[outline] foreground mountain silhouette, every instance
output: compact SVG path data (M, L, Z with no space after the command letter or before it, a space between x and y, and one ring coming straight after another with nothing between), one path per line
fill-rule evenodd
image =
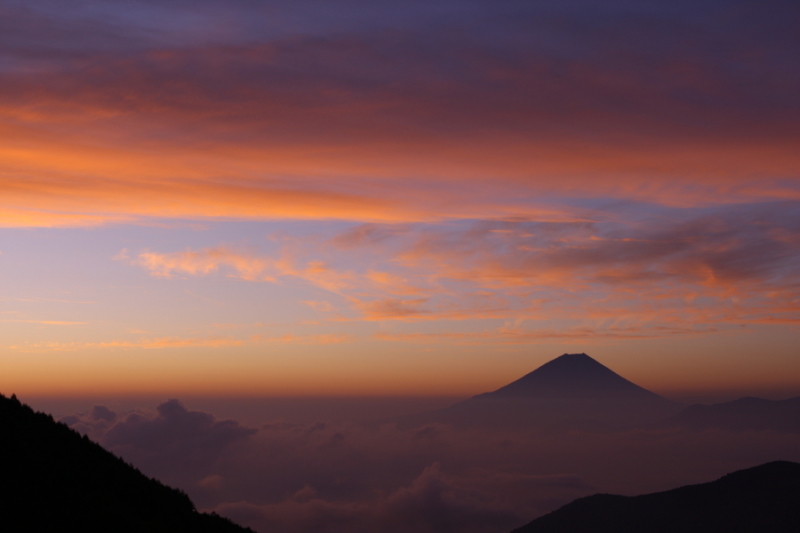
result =
M721 429L733 431L760 431L767 430L785 432L800 433L800 397L776 401L752 397L747 397L728 402L710 405L691 405L673 417L666 421L665 425L682 427L690 430Z
M244 533L252 530L240 527L217 514L199 514L186 494L145 476L137 470L90 440L45 414L36 412L16 399L0 395L0 514L3 526L17 532L69 531L82 532L149 532Z
M516 530L512 533L704 533L797 533L800 529L800 463L777 461L729 474L713 482L682 487L668 491L632 497L604 494L599 494L579 499Z
M478 395L445 409L401 419L400 425L417 425L434 422L448 423L460 426L486 426L499 429L570 429L593 430L616 429L652 424L678 412L682 406L664 398L629 381L585 354L563 354L519 379L494 391Z

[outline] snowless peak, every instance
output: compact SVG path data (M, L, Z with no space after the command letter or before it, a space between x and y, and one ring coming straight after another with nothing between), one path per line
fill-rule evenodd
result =
M629 381L584 353L563 354L524 376L494 391L478 395L441 410L409 418L404 422L417 426L434 422L442 422L464 427L479 427L487 429L509 429L532 428L557 431L574 429L586 431L643 427L676 414L682 406L664 398Z
M660 398L656 395L622 377L584 353L566 354L546 363L527 375L493 392L483 395L496 398L508 397L573 398L605 398L610 399L626 397L631 398L635 397L651 399Z

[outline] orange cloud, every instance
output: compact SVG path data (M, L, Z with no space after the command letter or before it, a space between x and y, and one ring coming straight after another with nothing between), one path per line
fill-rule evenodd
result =
M26 323L46 325L57 325L64 326L79 325L83 325L87 324L86 322L74 321L67 321L45 320L35 320L13 319L0 319L0 322Z
M86 343L82 342L55 342L27 343L20 345L7 346L7 349L19 351L68 351L72 352L87 349L157 349L191 347L208 347L217 348L243 345L244 341L226 338L193 338L163 337L154 339L143 339L136 341L117 341Z
M144 268L157 277L172 277L176 275L206 275L217 271L222 267L230 267L234 272L233 276L252 281L275 281L280 277L293 277L302 279L331 292L338 293L350 286L353 275L348 272L338 271L330 267L323 261L315 260L299 261L288 251L277 258L261 257L255 254L236 251L225 247L216 247L163 254L149 251L141 252L133 263ZM118 257L123 260L127 259L126 255L121 253Z
M582 219L584 211L545 201L542 197L611 197L678 206L799 198L797 132L782 114L772 109L761 128L775 131L769 138L752 135L730 136L731 126L724 120L704 137L676 122L666 110L681 105L660 92L648 103L641 95L629 98L644 110L613 112L591 87L605 84L603 71L575 72L577 85L552 87L529 72L548 68L516 68L502 85L503 100L456 85L450 87L464 99L453 98L430 80L414 91L344 91L338 70L351 63L343 55L328 73L304 64L311 77L306 85L272 76L262 79L250 74L293 57L292 46L310 47L304 53L322 53L313 42L246 47L155 52L132 60L103 56L90 70L80 63L55 72L3 74L0 83L0 227L73 226L136 222L145 218L332 219L387 222L520 216L559 221ZM563 114L539 106L537 95L553 99ZM350 52L375 62L370 46L352 47ZM704 109L678 109L679 115L703 116ZM570 123L574 134L550 134ZM636 90L622 83L614 89L625 95ZM204 72L215 72L222 88L209 81ZM574 102L588 102L582 113L575 113ZM238 65L243 70L226 71L225 65ZM444 133L430 124L448 125Z
M322 312L331 312L335 310L334 306L330 302L326 301L304 301L308 305L313 309Z
M272 343L285 344L318 344L322 345L348 343L354 340L353 336L345 334L330 334L308 335L300 335L286 334L279 336L271 336L255 335L251 337L251 341L255 343L264 343L268 344Z
M414 319L431 313L423 307L428 300L427 298L423 298L407 300L403 300L395 298L385 298L381 299L368 301L361 301L355 300L355 304L363 313L366 318L372 320L395 319ZM442 318L439 314L438 318Z
M150 271L152 275L162 277L172 277L175 273L193 275L204 275L216 271L224 265L233 268L238 276L244 279L251 280L259 279L264 280L275 280L268 276L264 277L264 271L274 265L265 259L257 258L232 251L225 248L211 248L198 251L188 250L170 254L160 254L147 251L139 254L135 263Z
M380 292L401 296L412 296L422 294L430 290L428 282L428 287L420 286L411 284L405 277L389 272L383 271L369 270L366 274L366 279L370 281Z
M376 339L392 342L416 342L426 344L432 342L454 343L464 345L495 344L518 344L547 343L555 341L568 341L575 344L588 343L594 344L604 341L617 341L627 339L652 339L678 335L700 335L719 332L720 328L712 327L695 328L690 322L680 325L658 326L654 325L618 326L604 327L600 325L593 327L588 326L559 329L548 328L542 329L509 328L505 327L490 331L476 332L414 333L392 333L380 332L375 335Z
M593 150L612 152L617 149L497 144L474 140L427 155L424 148L405 142L384 146L356 145L331 148L311 145L260 147L248 150L202 145L151 147L132 142L125 147L98 148L90 138L82 142L38 139L25 150L0 149L0 227L90 226L113 223L136 223L151 218L214 219L334 219L379 222L425 221L453 218L522 217L556 221L578 220L587 216L583 210L554 203L548 197L590 198L598 195L678 206L704 205L711 203L800 198L796 174L800 161L784 161L778 170L772 154L748 155L749 147L739 147L723 153L696 169L697 154L664 147L647 154L624 153L607 162L580 155ZM753 172L777 177L755 182L749 179ZM671 168L661 168L647 161L671 160ZM9 130L4 145L14 144L17 132ZM432 184L446 193L430 194ZM375 161L361 168L354 161Z
M485 221L472 224L408 226L360 226L325 241L284 241L284 249L274 257L233 251L223 247L163 254L146 251L136 262L156 275L207 275L225 266L242 279L274 280L291 276L340 297L339 309L349 307L358 318L339 315L327 318L332 321L367 320L416 322L514 319L530 321L530 330L518 330L514 339L556 338L562 330L570 338L592 335L600 337L646 337L707 332L724 325L799 322L796 261L800 260L795 241L800 232L796 219L768 208L743 209L737 207L702 213L695 219L681 219L671 224L642 224L594 222L544 223L521 221Z
M679 207L800 198L797 107L798 81L784 66L795 50L791 34L767 21L757 46L739 30L753 26L749 16L708 8L728 27L710 40L692 14L650 19L617 6L608 8L619 23L614 30L575 11L555 24L533 4L512 22L533 25L510 40L495 38L495 29L473 30L487 22L465 12L450 21L452 34L421 15L418 27L387 30L340 28L334 23L291 35L260 30L245 38L194 41L167 26L146 31L96 18L89 32L69 15L23 9L5 10L6 57L0 76L0 227L88 226L112 223L140 223L148 218L339 220L391 222L523 217L560 222L591 219L591 210L562 200L605 198ZM546 34L570 45L559 51L539 41ZM789 20L793 15L773 6L774 17Z

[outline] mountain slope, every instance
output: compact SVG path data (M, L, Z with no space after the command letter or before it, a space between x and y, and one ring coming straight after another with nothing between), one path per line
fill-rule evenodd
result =
M747 397L728 402L710 405L691 405L667 421L667 425L682 427L693 430L701 430L713 428L735 431L766 430L800 433L800 397L779 401L775 401L752 397Z
M594 533L764 533L795 533L800 530L800 464L784 461L778 461L735 472L709 483L682 487L668 491L633 497L599 494L579 499L516 530L511 533L582 533L590 531Z
M481 394L442 410L404 418L399 424L409 426L435 422L447 423L459 426L478 426L496 429L597 430L618 429L652 424L678 412L681 406L627 380L585 354L564 354L517 380L492 392Z
M10 399L0 394L0 510L5 524L20 524L13 529L18 532L71 531L242 533L249 531L219 516L198 513L187 495L148 477L93 442L43 413L36 413L29 407L20 403L13 395Z
M515 397L573 399L624 399L654 401L664 400L661 397L627 380L585 354L565 354L545 364L519 379L495 391L480 395L475 398L510 398Z

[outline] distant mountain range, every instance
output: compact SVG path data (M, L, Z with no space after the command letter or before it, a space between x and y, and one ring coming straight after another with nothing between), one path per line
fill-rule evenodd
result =
M627 380L587 355L581 354L563 354L517 380L494 391L480 394L447 408L393 419L402 427L413 427L431 423L443 423L461 427L477 427L502 430L575 430L600 431L639 428L679 427L691 430L720 429L733 431L768 430L784 432L800 432L800 397L779 401L756 398L743 398L730 402L712 405L694 405L687 407L662 397Z
M73 531L77 532L220 533L245 533L253 530L240 527L216 514L199 514L186 494L145 476L137 470L92 441L45 414L36 412L16 399L0 395L0 514L4 526L15 532Z
M752 397L746 397L734 401L711 405L692 405L666 421L666 425L677 426L692 430L702 430L714 428L735 431L766 430L800 433L800 397L779 401L775 401Z
M800 463L777 461L729 474L713 482L682 487L668 491L632 497L604 494L599 494L579 499L516 530L512 533L759 533L797 533L800 529Z
M678 413L683 406L660 396L629 381L585 354L563 354L519 379L497 390L475 396L465 401L444 409L403 418L398 422L402 425L418 425L435 422L448 423L458 426L477 426L501 429L577 429L594 430L617 429L647 425Z

